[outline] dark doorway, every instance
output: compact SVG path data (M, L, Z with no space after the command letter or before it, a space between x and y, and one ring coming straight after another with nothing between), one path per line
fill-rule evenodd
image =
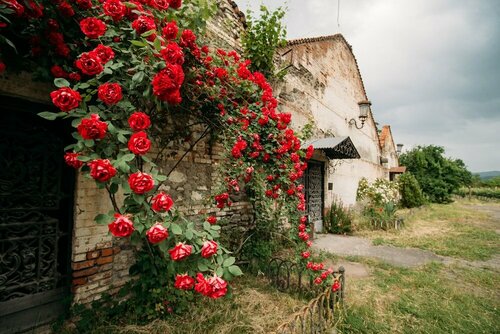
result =
M62 121L48 121L36 116L38 112L48 110L47 106L32 103L22 100L0 96L0 273L0 326L2 333L15 333L27 330L53 320L65 312L69 303L71 240L75 176L73 170L65 166L63 159L64 148L71 140L70 125Z
M324 163L317 161L308 161L308 167L304 174L304 180L306 200L307 211L309 223L315 227L315 231L321 231L323 220L324 198Z

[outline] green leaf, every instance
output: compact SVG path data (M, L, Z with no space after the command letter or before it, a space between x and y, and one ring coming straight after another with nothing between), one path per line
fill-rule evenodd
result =
M119 187L118 184L114 183L113 182L110 186L110 192L114 194L115 193L117 192Z
M94 219L96 223L101 225L110 223L111 219L111 217L106 214L98 214Z
M224 271L222 267L218 267L220 268L217 268L216 273L217 276L222 277L224 272Z
M139 83L143 81L145 74L143 71L138 71L140 72L135 73L132 78L133 83L134 82L138 82Z
M59 88L65 87L69 87L70 85L70 84L66 79L62 78L58 78L54 79L54 85Z
M198 263L198 267L197 265L199 271L204 272L208 271L209 270L208 266L202 263Z
M49 112L41 112L37 114L37 115L45 119L50 120L55 120L58 116L58 114L57 113Z
M161 49L161 40L158 38L156 38L154 42L154 46L157 51L160 51Z
M132 45L139 46L139 47L143 47L147 46L147 44L143 42L135 40L131 40L133 41L130 41Z
M187 230L185 234L185 236L187 240L191 240L192 239L194 235L193 236L193 231L191 230Z
M239 267L235 265L228 267L228 270L231 274L235 276L239 276L243 275L243 273Z
M181 235L182 233L182 229L178 224L172 223L171 228L172 233L176 234L177 235Z
M117 135L117 137L118 141L124 144L127 144L128 141L126 137L120 133L120 134Z
M211 224L207 223L209 222L205 222L204 221L203 226L206 231L210 231L211 229Z
M132 161L135 157L135 155L131 153L129 154L127 154L121 157L121 160L127 162L128 162Z
M79 156L78 155L77 160L84 162L87 162L91 160L92 160L92 158L87 156Z
M224 260L223 265L223 267L229 267L234 264L236 259L234 258L236 257L228 257L228 258Z
M156 30L152 29L150 30L149 30L141 34L141 37L148 37L154 34L155 32L156 34Z

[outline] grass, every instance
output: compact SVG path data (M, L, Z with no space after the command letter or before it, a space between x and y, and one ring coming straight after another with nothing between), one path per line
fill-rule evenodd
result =
M125 315L121 320L120 324L100 323L92 324L92 328L82 331L75 329L66 329L65 334L76 333L105 334L158 334L162 333L177 334L217 333L224 334L263 333L270 333L306 304L307 301L278 291L271 287L266 279L248 275L234 282L233 297L216 300L203 299L193 305L187 313L180 316L174 316L166 320L155 320L144 326L131 324Z
M368 230L356 231L356 235L371 238L375 245L387 244L399 247L413 247L428 250L440 255L454 257L467 260L487 260L500 252L500 236L496 231L499 227L488 214L475 210L466 204L482 205L475 202L471 203L463 200L447 205L433 204L416 209L408 210L402 210L401 214L405 217L405 227L399 230L381 231Z
M498 291L500 284L499 272L479 269L473 270L455 266L449 267L439 264L431 264L419 269L408 269L396 268L376 261L350 258L350 261L356 260L361 261L373 269L370 277L347 282L347 292L345 320L339 328L339 333L497 333L500 327L500 295Z

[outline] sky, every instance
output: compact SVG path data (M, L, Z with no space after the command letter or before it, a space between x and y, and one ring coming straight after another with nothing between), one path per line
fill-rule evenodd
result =
M284 21L287 27L287 39L311 37L341 33L352 46L358 63L375 119L381 125L390 124L396 143L404 144L403 151L419 145L431 144L445 147L447 157L461 158L472 172L500 170L500 0L287 0L288 11ZM269 8L275 8L286 3L279 0L236 0L239 8L245 12L250 7L257 16L261 2Z

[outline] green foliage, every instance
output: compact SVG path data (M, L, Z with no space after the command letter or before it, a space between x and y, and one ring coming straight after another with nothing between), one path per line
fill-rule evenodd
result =
M431 202L440 203L447 203L451 202L451 195L455 192L462 186L469 185L472 181L472 174L467 169L462 160L448 158L444 156L444 148L437 146L430 145L428 146L419 146L410 151L406 152L400 156L400 161L402 165L406 166L408 171L414 175L421 187L424 194L428 197Z
M329 233L342 234L349 234L352 230L353 215L349 209L344 207L341 200L334 200L331 204L329 209L326 214L324 218L324 226L325 230Z
M371 185L366 178L363 178L359 181L357 193L357 201L362 203L362 213L371 228L380 229L387 229L400 226L400 220L395 216L398 201L400 196L397 183L384 179L376 179Z
M457 191L457 195L462 196L460 197L472 196L493 199L500 199L500 188L490 187L476 187L468 188L462 187Z
M425 200L421 189L419 184L417 180L411 173L408 172L401 175L398 179L399 190L401 197L400 201L400 205L405 208L409 208L418 207L424 204Z
M255 71L259 71L269 77L275 76L274 55L277 48L286 44L286 27L283 25L282 20L286 12L286 8L279 7L274 11L270 11L266 6L260 6L260 16L256 18L252 16L252 12L248 10L246 18L248 26L242 40L245 57L252 62L250 68Z

